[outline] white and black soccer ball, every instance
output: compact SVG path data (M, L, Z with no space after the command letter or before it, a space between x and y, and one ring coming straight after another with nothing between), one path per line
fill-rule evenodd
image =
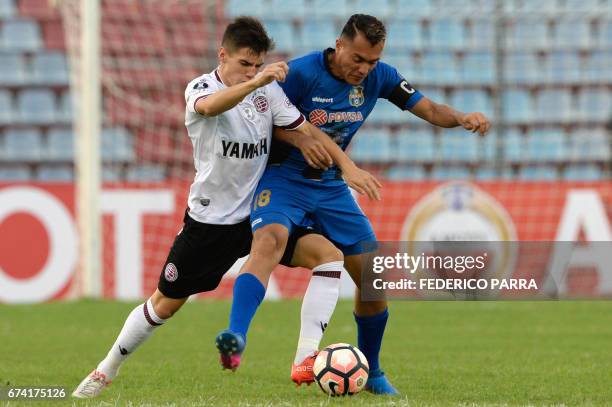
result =
M356 347L352 345L344 343L333 344L328 346L320 352L314 362L313 371L316 380L322 391L331 396L337 396L352 395L357 393L365 387L369 373L369 366L367 360L361 351Z

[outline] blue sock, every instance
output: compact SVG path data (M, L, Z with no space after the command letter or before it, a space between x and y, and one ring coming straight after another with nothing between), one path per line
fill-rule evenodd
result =
M370 372L373 372L380 369L379 355L382 343L384 333L388 317L388 309L386 308L382 313L371 316L366 316L362 317L354 315L358 330L358 347L367 358Z
M229 329L234 332L242 335L246 341L246 335L251 321L255 314L258 307L264 298L266 290L257 277L249 273L243 273L238 276L233 287L233 301L230 316L230 324Z

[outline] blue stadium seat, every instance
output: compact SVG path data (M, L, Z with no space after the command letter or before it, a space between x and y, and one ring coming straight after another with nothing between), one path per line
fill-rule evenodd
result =
M429 131L402 130L397 136L397 147L395 150L395 160L402 162L422 162L433 161L435 158L435 142L433 134Z
M72 100L73 96L70 91L66 91L61 95L57 120L62 123L72 123L74 117L73 106L73 102Z
M491 119L492 119L494 110L493 107L493 102L485 90L467 90L455 89L450 101L450 105L464 112L481 112Z
M15 4L15 0L0 0L0 19L3 20L7 20L17 15L17 9Z
M435 84L453 85L457 83L459 79L459 70L452 53L444 52L428 52L423 55L422 76L419 80L424 83Z
M23 128L21 129L7 129L5 132L4 141L4 159L8 161L39 161L42 156L42 137L40 131L36 128Z
M502 2L503 6L503 10L509 13L524 15L532 15L532 13L541 13L542 11L553 12L557 9L557 0L540 0L536 2L529 0L506 0Z
M127 181L134 182L157 182L165 180L165 172L163 167L161 166L149 164L150 165L142 165L130 167L127 171L126 176Z
M375 16L380 19L385 19L388 17L393 16L393 10L391 2L387 0L355 0L354 6L353 13L369 14Z
M601 47L608 48L612 42L612 19L603 20L599 28L597 41L597 45Z
M575 130L570 136L569 151L570 159L573 161L598 161L609 162L612 158L610 135L603 129L591 129L589 130Z
M276 18L288 19L297 18L302 18L306 13L305 0L270 0L269 9L270 11L263 17L268 19L268 16L272 15Z
M4 23L0 32L1 46L4 50L13 51L20 51L33 52L37 51L42 47L42 43L39 25L35 21L23 19L21 20L9 20Z
M401 123L407 121L410 114L402 111L396 106L389 102L385 100L379 100L376 105L374 109L368 117L368 121L372 121L372 123L385 124L385 125Z
M128 130L122 127L115 127L113 128L106 128L102 130L101 139L102 148L101 152L102 158L105 161L129 162L135 159L134 140Z
M465 47L466 39L465 29L461 21L456 19L445 18L443 19L437 19L432 21L430 27L430 40L429 45L434 48L443 49L460 49Z
M580 82L583 75L579 54L574 51L553 51L549 56L546 62L546 68L544 80L549 83L555 84L562 83L575 83Z
M416 180L420 181L426 179L426 172L423 167L419 166L393 166L384 173L386 179L393 181L412 180Z
M574 18L557 18L555 21L555 28L551 46L558 48L567 49L576 48L583 49L589 47L591 44L590 22L586 19L573 17Z
M478 154L479 160L485 162L490 161L488 162L498 161L497 145L497 141L499 137L495 131L490 130L488 134L483 138L479 138L478 143Z
M510 49L519 50L526 50L546 49L549 44L548 37L549 39L548 28L546 24L546 20L539 18L534 18L517 19L507 28L506 35L506 44Z
M564 169L563 174L563 179L567 180L576 181L595 181L604 179L604 174L600 167L596 165L590 164L585 165L570 165Z
M592 52L590 56L587 60L585 69L586 75L586 81L593 83L601 84L605 83L612 84L612 69L609 68L612 66L612 51L607 49L605 50Z
M563 131L559 129L545 129L541 130L535 130L528 135L527 140L527 159L532 162L549 161L561 161L568 160L570 156Z
M74 135L71 129L57 128L52 128L47 135L47 150L44 158L51 161L73 161L75 152L74 143Z
M560 10L566 12L593 12L597 13L602 5L601 0L564 0L560 5Z
M409 54L386 54L386 52L381 60L397 69L400 74L410 82L414 79L417 79L421 77L421 65L416 62Z
M528 91L524 90L512 89L503 92L502 99L502 105L503 114L506 120L511 123L522 123L532 120L532 100Z
M12 97L11 93L9 91L0 89L0 125L5 125L11 123L15 121L15 115Z
M462 129L444 129L441 136L440 153L440 158L444 161L471 162L476 161L478 157L478 142L477 135L466 131Z
M73 170L71 166L63 165L59 166L43 165L38 170L36 174L36 178L38 181L49 182L72 182L74 179L74 174Z
M554 89L552 90L543 90L538 93L536 97L535 111L535 115L534 119L538 121L551 122L568 122L572 120L574 113L572 107L572 100L571 95L568 90L560 89Z
M433 169L431 175L431 179L446 180L450 180L469 179L471 176L469 169L465 167L442 165L436 165Z
M225 12L226 16L232 18L244 15L248 15L257 17L261 18L266 16L270 12L270 8L268 6L269 1L263 0L255 0L247 2L243 0L228 0L225 4Z
M121 169L116 167L117 166L106 166L106 165L102 167L102 180L105 182L116 182L124 180L121 174Z
M322 50L328 47L335 47L335 41L339 34L339 30L337 29L333 20L326 19L326 20L306 20L302 28L302 33L301 37L302 41L302 47L309 52L313 50Z
M22 85L27 81L26 72L26 66L20 53L7 53L9 54L2 53L0 56L0 86L17 86Z
M487 51L473 52L474 51L465 53L461 66L461 82L467 84L475 84L490 85L494 82L495 76L495 63L493 54Z
M541 81L542 77L543 77L541 64L538 60L537 56L533 53L517 52L508 55L505 60L504 69L504 74L506 81L510 84L532 84Z
M509 180L515 178L511 168L507 167L502 168L500 175L495 167L487 166L483 167L478 167L475 173L475 178L482 181L489 181L501 179L505 180Z
M391 144L391 136L387 131L366 128L357 132L351 142L350 157L356 161L364 163L381 162L390 162L393 158L393 150Z
M350 7L345 0L341 0L335 1L332 6L329 0L311 0L311 5L310 9L316 18L337 18L342 20L343 25L354 10L351 5Z
M393 11L393 15L397 17L405 17L426 16L430 16L434 10L434 6L432 4L432 0L397 0L396 7Z
M275 47L275 51L284 52L290 52L295 51L295 35L292 23L289 21L278 20L280 21L270 21L266 23L266 29L269 35L274 41L276 45Z
M2 165L0 168L0 182L15 182L30 181L32 177L30 169L27 165L14 165L8 166Z
M56 120L56 116L55 95L49 89L25 89L20 92L17 97L17 113L19 122L26 124L39 124L41 125L54 123Z
M476 20L472 20L470 25L468 46L477 49L492 49L495 42L495 27L492 19L485 19L481 18ZM483 2L487 4L487 1Z
M521 133L515 130L507 130L503 136L503 141L502 139L503 146L504 162L521 162L526 160L526 149L525 140Z
M424 96L437 103L447 103L446 97L444 91L439 88L430 88L426 87L424 88L419 88L420 92L423 93Z
M605 88L599 88L595 89L583 89L578 92L578 115L581 120L592 121L600 121L604 122L612 117L612 96L609 90Z
M553 181L558 180L559 177L555 168L551 166L527 166L519 168L519 179L526 181Z
M420 20L414 19L405 19L401 20L394 20L387 26L387 39L385 43L385 50L396 51L414 50L423 48L423 35Z
M44 52L34 55L32 62L32 81L37 84L53 86L62 85L68 85L69 81L68 69L65 52Z

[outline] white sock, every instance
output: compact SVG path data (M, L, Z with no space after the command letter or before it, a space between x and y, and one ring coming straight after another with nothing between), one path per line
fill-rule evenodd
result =
M313 273L304 297L301 310L301 326L299 339L294 364L300 363L307 357L311 355L318 350L324 331L327 326L335 308L338 299L340 288L340 274L344 270L343 261L337 261L320 265L312 269Z
M158 317L155 313L150 299L146 302L138 306L129 314L120 333L105 359L101 361L97 368L97 370L105 374L108 380L112 380L117 374L120 366L127 357L135 351L139 345L146 341L153 332L155 328L162 325L166 320Z

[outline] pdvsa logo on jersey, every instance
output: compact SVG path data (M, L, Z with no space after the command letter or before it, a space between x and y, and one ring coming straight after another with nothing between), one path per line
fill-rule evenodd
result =
M176 267L173 263L168 263L165 268L164 272L164 276L167 281L169 282L173 282L177 280L178 276L178 271Z
M269 104L266 97L259 95L261 96L256 96L253 101L255 108L258 113L263 113L267 111L269 107Z
M321 126L327 123L328 117L328 115L326 111L322 109L316 109L312 111L311 111L309 115L309 122L315 126Z
M450 182L440 186L422 198L413 207L406 217L402 230L400 240L406 242L406 253L417 256L422 253L426 254L441 251L466 251L473 250L478 253L458 253L462 255L484 255L487 259L487 266L476 278L507 278L513 272L517 254L517 245L513 243L517 238L514 223L505 208L490 195L472 184L465 182ZM431 271L419 270L420 276L431 277Z
M364 103L365 99L363 88L362 86L353 86L350 92L349 93L349 102L352 106L357 107L361 106Z

